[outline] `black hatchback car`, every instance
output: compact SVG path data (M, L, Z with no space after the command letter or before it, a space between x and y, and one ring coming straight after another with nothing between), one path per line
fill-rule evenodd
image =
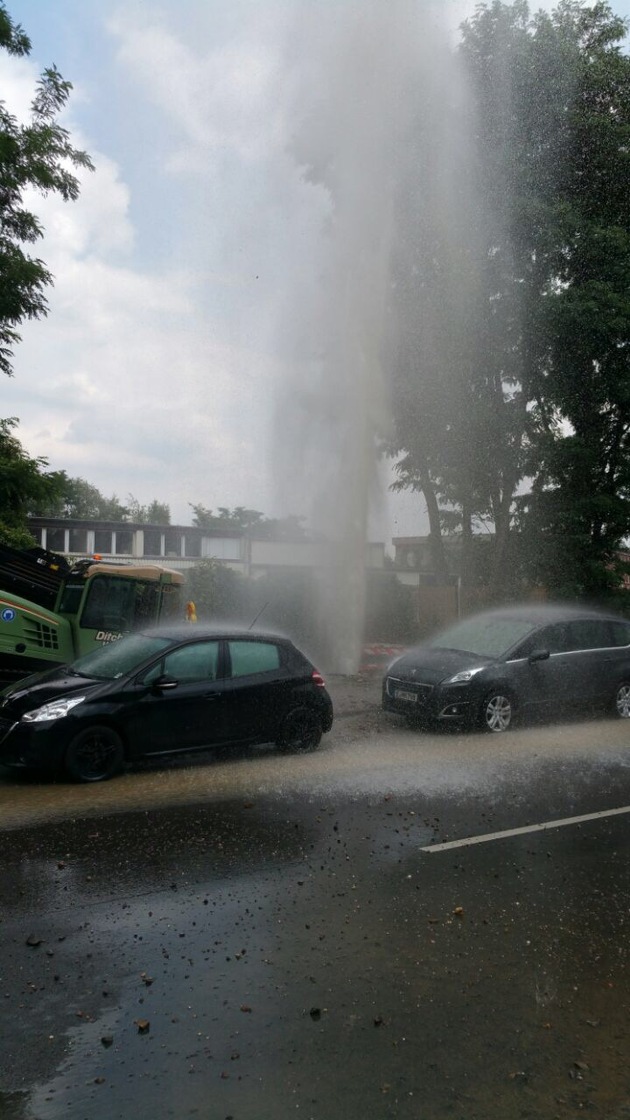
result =
M283 751L302 752L314 749L333 724L332 703L320 673L288 639L272 634L247 631L218 632L195 624L136 632L89 654L71 664L36 674L4 690L0 699L0 764L8 767L64 770L74 779L87 782L108 779L120 771L128 760L228 745L273 742Z
M630 622L619 616L577 607L530 605L485 612L466 618L417 647L409 650L389 665L383 684L382 701L384 710L404 714L412 722L466 723L493 732L503 732L512 726L515 716L538 712L552 717L557 714L604 708L622 718L630 718Z

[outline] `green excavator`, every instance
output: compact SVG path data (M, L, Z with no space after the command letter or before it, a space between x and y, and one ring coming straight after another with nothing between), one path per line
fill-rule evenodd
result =
M67 663L99 646L116 640L129 631L160 622L184 620L183 573L151 564L115 563L95 557L71 560L40 548L16 550L0 544L0 682L9 683L40 670Z

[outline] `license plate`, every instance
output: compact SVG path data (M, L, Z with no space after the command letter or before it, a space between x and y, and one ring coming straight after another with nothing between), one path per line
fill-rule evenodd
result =
M395 690L395 699L416 703L418 698L416 693L400 689Z

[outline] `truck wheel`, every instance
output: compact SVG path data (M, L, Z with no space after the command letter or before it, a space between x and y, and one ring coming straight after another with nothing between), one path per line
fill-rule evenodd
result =
M119 773L122 768L125 755L123 743L118 734L107 725L94 725L77 734L67 748L65 759L65 770L77 782L93 782L106 780Z
M321 722L317 714L311 709L307 707L301 707L295 709L287 714L283 721L277 744L280 750L287 753L306 753L315 749L320 743L322 736Z

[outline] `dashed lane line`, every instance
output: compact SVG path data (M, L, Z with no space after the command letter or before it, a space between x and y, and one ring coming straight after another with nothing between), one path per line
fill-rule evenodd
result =
M630 814L630 806L625 806L572 817L563 818L505 830L463 838L452 841L446 841L421 847L419 851L434 854L451 850L532 833L559 828L610 817Z

